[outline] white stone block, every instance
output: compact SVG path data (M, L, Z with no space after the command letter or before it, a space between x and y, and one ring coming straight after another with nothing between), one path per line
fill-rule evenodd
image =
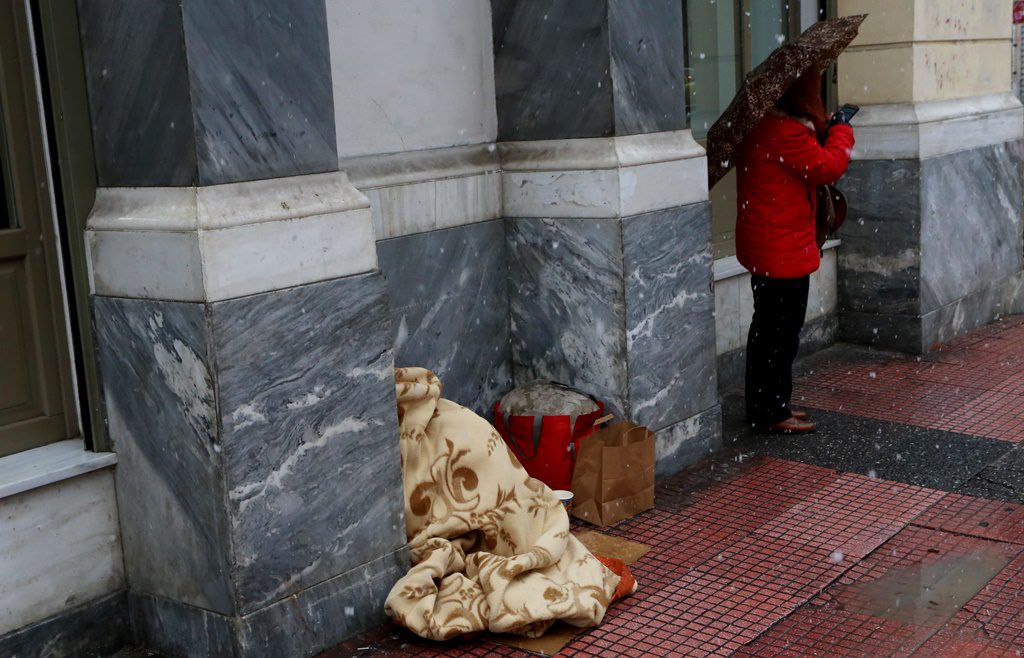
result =
M420 0L328 0L326 7L333 84L338 153L341 158L376 153L388 153L495 141L497 129L494 84L493 44L491 40L490 3L486 0L453 0L425 3Z
M716 305L716 354L723 354L743 346L745 339L744 335L741 340L740 323L740 284L745 277L732 277L715 283Z
M217 301L332 279L377 269L375 244L369 208L340 213L336 213L201 232L200 236L205 274L206 300Z
M4 498L0 502L0 635L59 613L125 587L112 471L104 469Z
M344 173L331 173L194 188L101 188L88 223L88 242L92 291L100 295L180 301L216 301L372 271L378 266L369 200L350 183Z

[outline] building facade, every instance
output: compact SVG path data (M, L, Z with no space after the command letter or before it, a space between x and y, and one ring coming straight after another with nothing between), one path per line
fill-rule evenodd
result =
M708 190L703 138L746 74L775 47L823 16L870 13L859 38L831 73L830 98L861 105L854 162L841 184L851 202L850 218L813 280L804 344L809 351L842 339L916 353L1024 306L1021 159L1024 112L1011 87L1011 0L789 0L543 0L165 0L19 3L0 18L5 212L1 217L0 385L0 653L21 656L101 654L135 641L169 656L306 656L383 621L383 597L408 565L392 368L420 364L442 377L445 396L482 413L517 382L553 378L597 395L615 412L657 430L659 477L676 472L721 446L719 393L739 385L751 305L748 275L733 257L734 182Z

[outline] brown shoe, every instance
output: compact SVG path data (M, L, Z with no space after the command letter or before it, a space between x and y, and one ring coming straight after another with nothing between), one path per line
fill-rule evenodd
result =
M806 420L799 419L794 415L788 419L774 424L770 426L770 432L778 434L801 434L816 432L816 423Z
M791 410L791 414L793 418L800 420L807 420L809 417L808 412L800 410Z

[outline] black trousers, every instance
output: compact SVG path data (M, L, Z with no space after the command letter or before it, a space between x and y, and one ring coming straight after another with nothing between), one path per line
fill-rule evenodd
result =
M791 414L789 407L792 393L792 366L798 352L800 332L804 324L809 292L809 275L796 279L776 279L752 274L751 280L754 304L754 311L747 342L745 391L748 422L761 425L773 424L788 419Z

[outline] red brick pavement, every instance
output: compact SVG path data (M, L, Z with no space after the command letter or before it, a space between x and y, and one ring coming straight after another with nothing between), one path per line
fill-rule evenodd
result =
M653 547L633 568L641 587L636 594L612 607L601 627L583 632L558 655L595 657L630 656L1021 656L1024 651L1024 506L939 491L781 459L761 458L703 464L658 484L657 508L605 530ZM808 406L1016 442L1024 438L1024 318L1011 318L976 332L921 359L880 354L876 359L829 363L799 381L796 393ZM486 636L445 644L424 642L403 632L387 631L384 637L330 651L323 656L531 656L528 652L488 642Z
M827 364L802 378L795 385L794 400L800 405L907 424L1015 442L1024 441L1024 317L1014 316L982 328L923 357L878 354L878 360L853 363L845 361Z

